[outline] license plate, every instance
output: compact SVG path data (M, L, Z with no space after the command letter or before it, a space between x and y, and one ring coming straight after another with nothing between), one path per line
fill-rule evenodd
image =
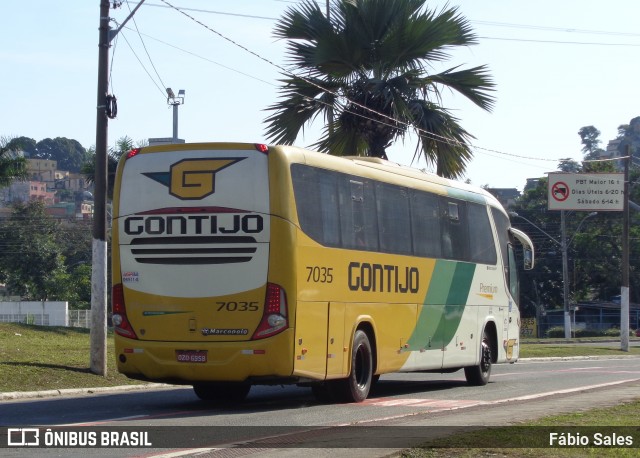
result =
M176 358L178 362L193 363L207 363L207 351L182 350L176 350Z

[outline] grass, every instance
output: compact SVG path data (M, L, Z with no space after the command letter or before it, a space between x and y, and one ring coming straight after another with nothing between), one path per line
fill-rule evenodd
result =
M421 447L403 451L400 457L405 458L442 458L459 457L463 458L492 457L514 458L519 457L549 457L568 458L589 456L598 457L637 457L640 427L631 425L640 425L640 398L636 401L611 407L591 409L587 411L552 416L511 426L479 430L447 437L428 442ZM609 435L613 433L624 436L630 435L634 440L632 448L610 447L595 447L539 448L526 447L534 442L546 445L549 437L549 432L569 432L578 433L589 438L592 443L594 434L599 433ZM485 444L511 444L513 448L495 448Z
M114 386L140 383L130 380L116 371L112 334L108 337L107 362L108 372L105 377L90 373L90 338L88 330L82 328L46 327L14 323L0 323L0 392L53 390L75 388L89 388L105 386Z
M592 345L562 344L547 344L543 345L522 343L520 358L547 357L593 356L611 356L640 355L640 347L630 347L628 352L622 351L619 342L604 342L596 346Z
M512 426L479 430L452 436L428 442L421 447L402 451L401 458L449 458L458 457L465 458L488 457L514 458L518 457L531 458L543 457L574 458L587 456L598 457L638 457L637 442L640 438L640 407L640 393L639 398L632 402L611 407L594 409L567 414L550 416ZM568 343L539 345L542 341L521 344L521 358L544 357L601 356L640 355L640 348L631 346L629 352L620 351L620 342L606 342L606 338L584 339L600 343L596 346ZM528 447L535 439L546 445L550 432L563 432L572 430L592 438L595 433L615 432L619 434L629 434L629 425L635 425L631 430L635 448L605 447L538 448ZM490 446L497 443L510 444L510 448L498 448Z

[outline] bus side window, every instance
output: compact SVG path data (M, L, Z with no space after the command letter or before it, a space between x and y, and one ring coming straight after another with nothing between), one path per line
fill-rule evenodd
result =
M439 199L437 195L421 191L411 190L411 218L414 254L420 256L438 258L442 256L441 229L439 210Z
M363 182L350 179L351 201L353 232L353 247L362 249L366 248L364 229L364 186Z
M453 201L447 198L442 198L440 204L442 219L441 217L442 254L444 258L449 259L465 261L469 261L469 241L468 230L467 209L465 201Z
M508 245L510 223L508 218L496 208L491 208L492 214L495 223L502 260L505 278L505 283L509 284L508 266L509 262Z
M469 241L470 257L472 262L494 265L497 263L497 259L496 248L486 206L474 203L468 203L467 207L469 226Z
M384 183L376 183L375 190L376 194L379 238L381 251L388 253L407 254L412 254L412 243L410 219L409 194L407 189L403 187L391 185Z

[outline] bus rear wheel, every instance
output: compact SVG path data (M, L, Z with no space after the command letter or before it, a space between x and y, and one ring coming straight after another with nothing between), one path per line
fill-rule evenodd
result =
M347 379L340 380L336 380L332 388L338 400L345 402L363 402L367 397L371 388L373 379L373 357L371 344L367 335L363 330L357 330L354 337L351 355L351 371Z
M487 384L490 377L492 366L492 362L491 347L489 337L486 332L484 332L480 351L480 361L478 365L464 368L466 379L469 385L476 386L483 386Z
M242 401L247 397L252 385L241 383L211 382L194 383L193 388L195 393L201 400L208 401L214 401L228 403L237 403Z

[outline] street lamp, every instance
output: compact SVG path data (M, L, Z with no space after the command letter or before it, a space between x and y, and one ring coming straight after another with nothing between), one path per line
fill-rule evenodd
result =
M167 104L173 107L173 134L172 139L173 143L177 143L178 137L178 109L179 105L184 104L185 93L185 89L180 89L177 96L175 94L171 88L166 88L167 96Z
M591 212L581 220L572 237L567 242L565 218L565 211L561 210L561 241L559 241L528 219L514 212L509 212L509 216L522 218L548 237L555 243L560 246L562 254L563 284L564 323L565 339L571 339L571 319L569 299L570 293L568 265L568 249L578 233L584 222L589 218L597 215L597 212Z

